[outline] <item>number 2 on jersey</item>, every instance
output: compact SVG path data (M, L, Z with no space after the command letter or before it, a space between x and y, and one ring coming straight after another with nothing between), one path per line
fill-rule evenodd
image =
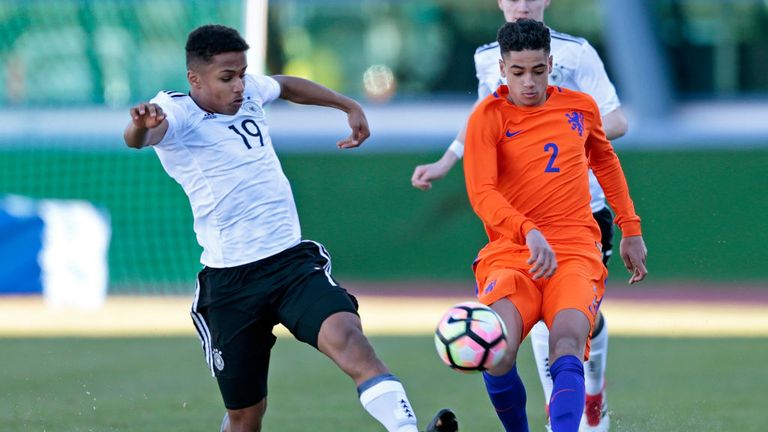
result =
M255 138L258 137L260 142L260 146L264 146L263 138L259 127L257 123L250 119L245 119L240 125L247 135ZM247 138L235 125L231 125L227 127L236 133L243 141L245 145L248 149L252 148ZM250 129L255 128L255 132Z
M557 157L559 150L557 144L553 143L547 143L544 147L544 152L548 152L552 149L552 154L544 171L550 173L554 173L561 172L559 168L554 166L555 161Z

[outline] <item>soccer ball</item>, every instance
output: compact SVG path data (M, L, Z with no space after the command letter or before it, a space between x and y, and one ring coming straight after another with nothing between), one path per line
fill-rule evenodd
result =
M476 302L464 302L451 307L440 320L434 338L437 351L443 362L453 369L466 373L483 371L493 367L501 361L507 346L505 325L497 313L487 306Z

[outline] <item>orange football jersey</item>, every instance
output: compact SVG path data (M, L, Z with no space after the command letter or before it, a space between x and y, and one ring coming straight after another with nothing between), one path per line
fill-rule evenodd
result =
M609 203L616 213L616 221L625 236L641 235L640 218L636 215L620 163L603 130L599 109L593 99L586 94L554 86L548 86L546 103L535 107L518 106L507 100L508 88L502 85L478 105L470 117L467 132L464 161L466 186L471 205L483 222L491 244L497 242L524 245L527 231L538 228L551 245L600 244L600 231L591 213L588 174L588 167L592 168L606 194Z

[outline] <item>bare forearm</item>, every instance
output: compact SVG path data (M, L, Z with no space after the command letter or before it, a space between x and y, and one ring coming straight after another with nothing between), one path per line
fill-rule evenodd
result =
M129 124L126 128L124 132L124 140L127 146L133 148L139 149L148 145L148 139L150 135L150 130L146 128L139 128L132 124Z
M449 168L452 167L456 160L462 158L464 153L464 144L466 140L468 124L468 119L463 122L461 127L454 140L441 161L441 162L446 163L450 163ZM450 151L456 157L450 162L444 160ZM479 100L474 103L473 107L473 111L479 104L482 100Z
M432 163L417 166L414 171L411 180L413 186L419 189L428 190L432 187L432 181L439 179L445 176L464 155L464 143L466 139L467 131L467 121L464 121L454 140L446 150L440 159Z
M336 108L347 113L355 109L360 109L359 104L355 101L326 87L308 80L296 77L282 75L278 75L272 77L279 82L281 87L281 98L295 103L302 104L324 106Z
M459 157L451 148L447 148L442 157L437 161L441 166L445 168L446 172L451 170L456 163L459 159Z
M603 128L608 139L612 140L620 138L626 134L628 130L628 123L622 108L619 107L602 117Z
M448 170L450 170L457 161L463 157L464 153L464 144L466 140L467 124L465 121L457 134L454 140L446 150L442 158L438 162Z
M140 103L130 109L131 121L126 127L124 134L124 140L129 147L139 149L148 145L153 145L159 143L164 137L168 129L169 125L166 115L160 106L154 103Z
M124 132L124 140L128 147L139 149L148 146L158 144L163 138L168 128L168 124L167 120L163 120L158 126L152 128L138 127L133 123L129 123Z
M446 150L441 158L437 162L445 173L451 170L458 160L462 158L464 153L464 144L466 137L466 122L465 122L454 140Z

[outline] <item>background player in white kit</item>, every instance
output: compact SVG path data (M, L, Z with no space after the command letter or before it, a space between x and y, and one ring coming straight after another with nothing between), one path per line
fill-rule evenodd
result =
M356 148L370 135L365 114L357 102L312 82L289 76L266 77L246 74L246 43L234 28L206 24L190 33L186 46L189 93L161 92L149 102L131 108L131 120L123 135L128 146L135 148L153 146L166 172L180 184L189 198L194 218L194 229L203 251L201 262L206 266L200 273L191 314L209 367L216 378L227 410L221 431L259 431L266 408L267 378L270 351L275 341L271 328L281 322L298 339L316 348L333 360L356 384L363 407L390 432L417 432L416 419L401 383L377 357L361 329L356 300L332 278L330 256L321 244L301 238L298 216L291 190L272 145L263 107L279 97L293 102L333 107L346 112L353 134L338 143L338 148ZM458 428L451 411L441 410L426 430L433 432L456 432Z
M549 83L590 94L596 101L600 110L604 129L609 141L623 136L627 130L627 122L614 87L606 74L603 64L593 47L584 39L560 33L550 29L553 65ZM580 428L582 432L608 431L609 419L604 389L608 339L605 322L601 312L596 321L591 341L591 356L585 367L586 405ZM413 186L423 190L431 189L431 182L446 175L463 154L466 124L440 159L433 163L416 167L412 177ZM478 82L478 101L483 99L504 83L500 75L498 42L478 47L474 57ZM601 229L604 264L612 254L613 216L605 203L605 196L596 178L590 170L591 210ZM548 330L542 321L531 330L531 341L540 378L544 389L545 404L551 399L552 381L549 375ZM497 0L507 22L525 18L544 22L544 10L550 5L550 0Z

